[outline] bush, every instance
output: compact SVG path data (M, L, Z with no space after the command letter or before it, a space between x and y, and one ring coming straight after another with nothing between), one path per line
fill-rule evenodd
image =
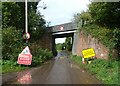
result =
M17 61L7 60L2 60L2 73L13 72L21 71L21 70L25 69L25 66L22 66L18 64L17 65Z
M52 52L46 49L45 50L40 48L38 48L38 50L37 48L35 52L34 50L32 62L32 66L36 66L41 64L42 63L43 63L48 60L52 58L53 57Z
M18 30L14 27L7 27L9 28L5 28L1 31L3 31L3 44L2 53L3 57L2 59L4 60L2 64L3 65L7 65L7 64L11 65L11 64L15 66L18 66L17 62L18 56L22 51L24 46L25 48L26 44L27 43L23 43L25 42L22 37L23 33L23 32L22 30ZM33 48L35 49L31 49L32 51L33 60L32 61L32 65L30 66L35 66L39 65L49 59L53 56L51 51L48 51L46 48L45 50L40 48L41 47L36 46L38 47ZM32 45L35 45L34 42L29 43ZM32 48L32 47L33 46L29 47Z
M109 55L110 59L115 59L112 57L115 57L111 54L113 49L115 49L119 52L117 54L119 58L120 53L119 55L120 49L119 50L120 46L120 29L118 28L114 28L110 29L112 28L103 27L93 24L88 24L84 26L85 27L81 29L84 30L84 34L86 35L90 34L94 37L98 39L98 41L99 41L107 47L110 51L110 53L109 54L111 55Z
M36 66L41 64L43 62L41 56L37 57L33 56L32 62L32 66Z
M86 62L86 64L82 64L82 58L79 56L71 56L71 58L79 64L80 64L80 66L86 69L92 73L90 74L95 74L97 78L101 81L102 81L103 84L118 84L118 77L119 79L118 74L119 74L118 71L119 71L118 68L118 64L120 64L120 62L115 60L108 60L98 59L92 60L91 64L87 64Z
M62 46L63 47L61 43L57 44L56 45L56 49L58 50L62 50Z
M23 45L24 43L23 44L22 31L20 30L16 30L16 28L14 27L7 27L9 28L5 28L1 31L3 31L2 37L3 35L2 47L3 45L2 50L2 54L3 58L1 59L7 60L11 60L9 59L16 61L18 56L18 52L19 54L22 50Z

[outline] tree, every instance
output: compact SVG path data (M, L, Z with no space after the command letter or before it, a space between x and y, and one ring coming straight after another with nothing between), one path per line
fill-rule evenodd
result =
M65 44L66 50L71 51L72 50L71 37L67 37L65 41Z
M3 28L7 28L11 26L15 27L19 29L25 29L25 2L3 2L2 5L2 19L3 17L2 21L3 20L2 22ZM38 2L28 2L28 21L29 19L28 25L29 29L33 29L33 27L39 27L39 29L42 27L44 27L46 22L43 18L44 17L39 14L41 13L37 13L37 8Z
M118 50L118 54L120 52L119 50L120 46L119 41L120 43L120 36L119 38L120 34L120 28L119 30L120 26L120 23L119 25L120 19L120 2L100 2L102 3L98 2L99 3L92 2L89 6L89 11L93 20L94 20L94 23L98 24L100 26L104 26L110 28L108 29L113 29L111 32L112 36L114 40L113 39L114 47L115 48ZM119 55L120 57L120 54Z
M120 23L119 25L120 19L119 20L120 16L120 2L100 2L102 3L98 2L92 2L89 6L89 10L91 15L95 22L95 23L103 26L114 27L120 27Z
M119 25L120 19L120 2L91 2L90 6L89 4L89 10L88 8L87 12L83 12L79 14L76 17L75 15L75 20L76 20L80 26L77 26L82 29L83 29L87 28L85 29L89 32L90 30L91 32L95 30L97 31L97 28L94 26L98 26L98 30L100 30L101 28L101 31L99 33L101 32L101 36L102 34L104 39L105 37L105 41L107 37L108 39L112 40L110 42L110 47L112 51L113 48L118 50L119 56L120 56L120 31L119 27L120 29L120 23ZM88 24L83 28L79 27L82 25L80 24L79 23L81 22L81 18L82 20L86 20L90 19ZM109 32L103 32L106 33L108 34L106 35L102 33L102 30L104 31L104 27L105 28L109 29L110 32L108 33ZM88 15L89 13L89 17Z
M2 16L3 20L2 24L3 28L2 26L3 36L2 34L3 38L3 42L2 44L3 46L2 50L3 55L3 59L8 60L13 59L11 60L16 60L18 56L18 52L19 54L22 50L24 46L26 46L24 41L23 40L22 36L25 31L24 32L25 28L25 3L23 2L3 2L2 5ZM38 14L37 11L37 2L32 2L28 3L28 26L29 32L31 36L30 42L28 43L32 43L31 44L35 42L36 40L40 40L40 36L41 38L43 34L46 27L45 26L45 21L39 12ZM35 30L34 31L34 26L37 29Z
M19 5L18 5L14 2L3 2L2 5L2 24L3 28L6 28L10 26L14 26L18 28L21 28L22 24L21 22L21 18L20 15L21 17L20 13L21 14Z
M78 15L74 15L74 20L78 25L78 27L80 27L87 23L93 22L92 21L91 15L88 10L87 12L83 11L83 12L79 13L76 14Z
M58 50L62 50L62 45L63 44L59 43L57 44L56 45L56 49Z
M19 29L24 30L23 33L25 33L25 6L25 2L3 2L2 5L3 5L2 8L2 16L3 20L2 24L3 28L7 28L13 26L11 27L16 27L16 29ZM41 12L37 12L37 8L38 2L28 2L28 28L31 35L31 40L35 40L41 37L42 37L42 36L45 31L46 25L45 27L46 22L43 18L43 16L39 13ZM33 29L36 28L36 30Z
M21 37L22 35L22 31L20 30L16 30L16 28L14 27L8 27L10 28L6 28L2 30L2 39L3 37L2 42L2 59L5 60L11 60L9 59L16 61L18 56L18 52L19 53L22 51L24 43L23 42L23 38Z

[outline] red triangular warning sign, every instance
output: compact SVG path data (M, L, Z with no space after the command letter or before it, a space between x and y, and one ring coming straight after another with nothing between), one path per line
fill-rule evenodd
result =
M28 46L26 46L24 50L23 48L23 52L22 50L21 54L31 54Z
M23 50L19 55L17 63L19 64L30 65L31 65L32 59L32 55L31 54L28 46L26 46L24 50L23 48Z

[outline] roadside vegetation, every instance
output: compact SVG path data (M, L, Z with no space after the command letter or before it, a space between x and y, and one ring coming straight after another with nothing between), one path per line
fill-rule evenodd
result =
M72 50L72 46L71 39L72 41L71 37L68 37L66 38L64 43L60 43L56 44L56 49L58 52L62 50L72 51L70 50Z
M22 37L25 32L25 11L24 6L25 8L25 2L2 2L2 19L3 17L2 26L2 60L0 61L2 64L2 73L5 73L19 71L32 67L38 66L45 62L53 57L52 52L46 49L42 49L40 45L39 44L40 39L42 38L43 34L45 34L46 30L46 21L44 20L42 15L37 10L37 6L38 2L29 2L28 5L28 21L29 19L28 26L28 32L29 32L31 37L30 38L28 41L28 43L25 42L27 41L22 38L24 37ZM27 45L28 45L31 51L32 56L32 64L30 66L22 65L17 64L17 60L19 55L22 51Z
M58 43L57 45L56 43L56 48L57 52L59 52L63 50L63 43Z
M97 76L95 77L103 83L101 84L119 84L118 67L120 66L117 64L120 64L120 62L118 61L113 60L109 61L110 60L97 59L91 60L91 61L90 65L86 60L86 62L84 65L82 62L82 57L74 55L75 56L71 56L71 59L75 61L76 63L80 65L80 67L81 67L90 72L91 74Z
M84 31L85 36L86 35L90 34L94 37L99 40L99 42L103 43L110 51L109 55L110 59L112 59L117 58L112 55L111 56L111 51L112 53L113 49L117 50L116 54L117 54L119 58L120 56L120 24L117 22L120 22L120 18L119 20L120 14L120 5L119 7L120 2L92 2L91 0L91 4L88 5L88 10L86 12L84 11L74 16L75 23L76 21L79 29L79 31ZM118 57L117 59L119 59Z
M23 66L22 68L20 64L19 66L17 63L17 61L14 61L10 60L12 61L8 60L1 60L2 64L2 74L7 73L14 72L21 71L28 68L28 67Z
M101 59L96 59L92 60L91 64L85 63L87 64L82 64L82 57L78 56L71 56L72 59L79 64L80 64L80 66L88 70L93 74L100 80L101 80L103 84L118 84L119 80L119 68L118 68L120 64L120 23L119 25L120 19L120 2L95 2L92 0L91 0L91 4L88 5L88 10L86 11L84 11L75 15L74 16L74 21L77 22L78 30L79 32L82 31L84 32L84 35L86 35L90 34L97 39L98 39L98 41L105 45L109 50L109 60ZM117 57L116 57L113 55L112 54L113 50L116 50Z
M86 35L90 34L94 37L100 42L104 45L109 49L109 59L114 59L119 60L120 55L119 54L120 50L119 52L120 47L119 43L120 39L119 36L120 38L120 29L118 28L113 29L109 29L105 27L103 27L93 24L88 24L83 27L84 29L83 30L85 35ZM116 57L113 55L112 54L112 53L114 49L118 51L116 53L118 57Z

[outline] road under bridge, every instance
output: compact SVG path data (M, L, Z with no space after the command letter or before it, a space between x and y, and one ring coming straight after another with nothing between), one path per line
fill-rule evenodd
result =
M75 43L74 40L74 34L76 33L77 29L77 24L73 22L69 22L69 23L62 24L54 26L49 27L50 31L49 29L49 34L51 34L52 40L52 45L51 43L52 50L54 55L58 55L56 54L55 43L55 39L58 38L69 37L73 38L72 39L72 45L75 45L73 43Z

